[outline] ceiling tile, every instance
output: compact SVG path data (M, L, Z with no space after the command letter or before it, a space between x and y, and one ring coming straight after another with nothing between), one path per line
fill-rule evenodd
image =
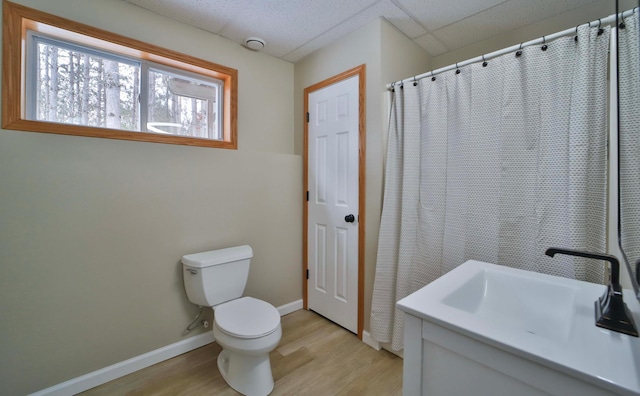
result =
M476 42L543 20L593 2L595 0L557 0L551 2L547 0L510 0L497 6L474 15L433 32L433 34L451 50L457 49Z
M316 50L321 48L342 37L354 31L377 18L383 16L392 24L406 35L412 37L426 33L425 31L407 15L390 1L386 0L377 3L373 6L368 8L346 20L329 31L325 32L287 54L282 58L294 63Z
M366 10L369 14L383 17L404 34L408 37L412 39L428 33L425 29L405 12L399 8L390 0L386 0L380 3L379 3L370 10Z
M272 0L268 1L256 1L250 11L241 12L220 31L221 35L237 42L241 42L248 36L255 36L263 38L267 43L267 47L263 51L279 57L291 52L303 43L310 41L352 17L373 4L380 0L351 0L347 2L340 0L297 0L293 2L289 0Z
M225 25L229 20L238 16L244 10L251 9L255 0L216 1L214 5L210 0L124 0L131 3L176 20L217 34Z
M454 22L504 2L507 0L433 0L428 2L424 0L395 0L399 5L412 15L429 31L433 31Z
M441 42L432 35L428 34L423 36L419 37L414 40L417 44L425 50L432 56L437 56L445 53L449 51Z

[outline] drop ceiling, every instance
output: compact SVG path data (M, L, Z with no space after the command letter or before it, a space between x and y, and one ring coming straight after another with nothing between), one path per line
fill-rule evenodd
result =
M268 45L261 51L275 57L294 63L316 50L344 36L377 18L384 18L431 55L436 56L527 25L532 24L592 3L597 0L123 0L130 3L187 24L203 29L241 44L248 37L261 37Z

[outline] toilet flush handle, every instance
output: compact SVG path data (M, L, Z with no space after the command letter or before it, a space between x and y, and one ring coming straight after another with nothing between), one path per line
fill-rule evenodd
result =
M193 275L195 275L199 272L196 270L191 268L187 268L186 271L190 272Z

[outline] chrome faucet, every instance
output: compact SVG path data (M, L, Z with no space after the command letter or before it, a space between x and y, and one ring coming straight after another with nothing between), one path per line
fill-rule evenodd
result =
M553 247L546 250L545 254L551 257L558 253L568 255L608 261L611 268L609 280L606 291L599 299L595 301L595 314L596 326L633 336L638 337L638 332L631 314L623 300L622 288L619 282L620 268L619 261L614 255L602 254L576 250L556 248Z

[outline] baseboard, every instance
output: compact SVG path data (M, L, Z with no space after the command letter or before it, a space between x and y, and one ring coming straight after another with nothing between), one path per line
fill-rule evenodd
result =
M287 315L288 314L302 309L303 307L303 300L301 299L278 307L277 308L281 316Z
M31 396L66 396L79 393L150 366L172 358L214 342L212 331L209 331L135 357L73 379L64 382L31 394ZM281 316L294 312L303 308L302 300L298 300L278 307L277 308Z
M213 342L213 333L210 331L198 335L152 351L87 374L53 386L32 394L37 396L44 395L56 395L64 396L79 393L139 370L198 348Z
M362 341L374 349L378 351L382 350L381 349L380 343L372 338L369 332L365 331L363 331L363 336Z

